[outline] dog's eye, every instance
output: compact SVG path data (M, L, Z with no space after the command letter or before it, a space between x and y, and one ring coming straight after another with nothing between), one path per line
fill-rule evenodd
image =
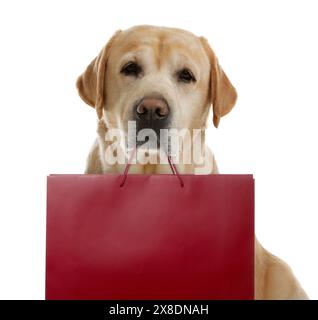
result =
M142 70L140 66L137 63L133 62L127 62L122 68L120 72L126 76L136 76L136 77L140 74Z
M193 74L190 69L185 68L177 72L178 81L186 83L195 82L196 80Z

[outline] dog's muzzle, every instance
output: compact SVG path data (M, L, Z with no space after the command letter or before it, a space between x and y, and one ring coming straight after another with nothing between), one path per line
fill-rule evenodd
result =
M158 134L160 134L160 130L168 127L170 116L170 108L167 102L164 98L160 97L145 97L136 104L134 108L134 119L136 122L137 131L144 129L150 129L154 130Z

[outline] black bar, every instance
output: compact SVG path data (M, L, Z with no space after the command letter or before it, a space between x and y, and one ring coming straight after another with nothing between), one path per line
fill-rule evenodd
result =
M289 315L303 319L306 313L314 315L318 312L318 301L170 301L165 300L155 301L91 301L28 301L24 300L16 301L9 301L0 301L0 319L54 319L58 320L63 319L86 319L90 320L125 319L162 319L166 318L173 319L219 319L220 315L221 317L232 316L234 320L239 317L252 316L257 319L260 316L270 318L281 316L285 318Z

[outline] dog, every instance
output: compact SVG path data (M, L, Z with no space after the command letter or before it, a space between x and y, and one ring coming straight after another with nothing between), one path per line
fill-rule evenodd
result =
M117 31L77 80L77 88L80 96L87 104L96 109L98 120L97 138L88 156L86 174L121 173L124 169L124 164L109 164L105 150L109 146L104 137L110 129L119 129L127 133L127 123L135 120L137 133L145 128L150 128L157 132L161 129L170 128L186 128L191 131L198 128L202 129L199 134L190 133L194 143L205 140L204 131L208 124L210 109L213 113L213 124L217 128L221 118L230 112L236 103L237 92L219 63L217 57L205 38L199 37L182 29L151 26L138 26L122 31ZM286 263L263 248L256 238L255 243L255 299L309 299ZM204 150L208 165L180 162L178 169L182 173L218 174L218 169L213 153L205 145ZM165 164L132 164L131 173L160 174L170 172L169 167ZM192 151L184 148L182 150L186 153Z

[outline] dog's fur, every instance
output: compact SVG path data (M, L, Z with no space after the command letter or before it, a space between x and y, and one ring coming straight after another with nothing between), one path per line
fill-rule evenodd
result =
M135 102L147 96L163 96L169 105L172 113L169 128L205 129L211 104L213 113L213 122L216 128L219 124L220 118L230 112L236 101L236 91L219 64L213 51L205 39L183 30L170 28L147 26L138 26L127 30L116 32L99 54L89 65L86 70L77 80L77 88L82 99L88 104L96 109L99 120L98 129L98 137L92 148L88 158L86 173L101 173L122 172L124 165L109 165L105 159L105 150L107 146L104 138L108 128L117 128L127 131L127 121L132 120L132 109ZM255 299L307 299L307 295L303 290L287 264L264 249L256 239L255 244ZM167 165L143 165L137 164L132 166L132 173L166 173L170 170ZM135 77L124 76L120 71L123 65L129 61L134 61L142 66L142 74ZM175 75L177 71L185 67L191 69L197 81L186 84L178 82ZM200 173L206 174L219 173L214 158L210 150L206 148L209 166L202 169ZM195 173L196 164L179 164L179 170L183 173ZM204 139L204 133L200 138Z

